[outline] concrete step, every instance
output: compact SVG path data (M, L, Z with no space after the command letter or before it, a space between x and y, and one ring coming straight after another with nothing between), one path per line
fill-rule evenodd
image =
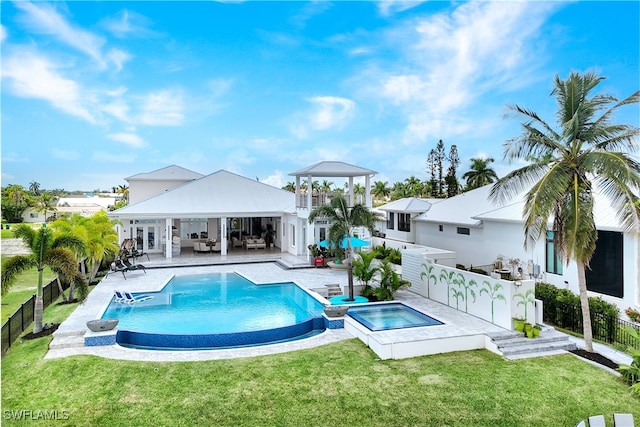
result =
M490 337L500 353L507 358L517 358L538 356L563 353L561 352L577 349L576 345L565 335L550 327L543 327L538 338L525 338L522 333L512 331L508 331L491 334Z
M52 341L49 346L50 349L69 348L76 347L84 347L84 332L83 334L65 335L54 335L54 339Z
M343 293L342 289L339 285L335 284L331 284L333 285L325 285L327 289L328 297L329 298L333 297L334 296L338 296L343 295Z

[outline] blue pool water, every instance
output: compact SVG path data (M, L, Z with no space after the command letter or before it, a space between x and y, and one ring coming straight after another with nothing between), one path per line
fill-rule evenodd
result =
M101 318L119 318L118 333L116 339L120 344L156 348L209 348L253 345L293 339L323 330L322 312L324 306L294 283L257 285L235 273L219 273L206 275L176 276L159 292L145 293L155 298L133 304L123 304L112 301Z
M373 331L377 331L414 327L438 325L442 325L443 323L433 318L415 310L401 303L393 303L389 304L382 304L363 306L352 306L346 314Z

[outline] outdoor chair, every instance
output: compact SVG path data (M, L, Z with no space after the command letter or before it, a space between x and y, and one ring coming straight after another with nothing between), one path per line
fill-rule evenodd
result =
M605 419L603 415L594 415L596 416L591 416L588 418L590 427L606 427Z
M117 302L124 302L126 299L122 292L120 291L114 290L114 301Z
M635 427L633 414L624 414L614 413L614 427Z
M585 422L586 421L582 420L580 422L576 424L576 427L587 427Z
M154 297L149 295L134 295L128 292L124 292L122 293L125 298L124 302L128 304L131 304L144 301L151 299L155 298Z
M128 259L124 259L120 261L122 262L122 264L126 266L128 271L138 270L142 270L146 273L146 268L144 265L140 264L132 264Z

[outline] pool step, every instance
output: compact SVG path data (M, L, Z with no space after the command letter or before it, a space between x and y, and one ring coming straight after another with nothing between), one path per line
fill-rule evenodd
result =
M491 340L501 354L508 359L516 359L562 353L560 352L576 349L576 345L564 334L559 332L554 329L546 326L541 332L539 338L524 338L523 333L515 332L507 332L494 334L490 334Z
M334 296L338 296L343 295L343 292L341 287L337 284L331 284L329 285L325 285L327 288L328 298L330 298Z

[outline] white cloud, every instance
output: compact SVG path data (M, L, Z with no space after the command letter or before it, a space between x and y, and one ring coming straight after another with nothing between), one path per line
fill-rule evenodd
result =
M121 70L123 63L131 57L126 52L116 49L112 49L104 55L102 49L105 43L105 39L97 35L72 24L63 16L58 11L55 7L50 4L45 3L15 2L16 7L20 9L23 13L21 20L27 24L34 32L53 36L63 43L89 56L102 68L106 68L108 61L114 62L117 71Z
M123 143L131 147L139 148L148 145L142 138L135 134L131 133L116 133L107 135L108 138L115 141Z
M184 119L184 107L182 91L165 89L148 94L141 100L140 109L140 113L136 120L137 123L155 126L177 126L182 124Z
M391 59L387 63L379 62L369 66L362 74L361 80L367 94L389 101L400 109L407 122L404 143L420 143L434 134L442 138L459 135L472 129L472 122L483 122L488 108L471 118L466 110L483 95L502 90L508 85L519 84L538 78L535 73L544 61L534 49L534 40L548 15L558 6L552 3L512 2L470 2L461 4L454 11L405 20L386 33L386 45L399 47L400 57ZM400 5L380 4L380 8L400 7Z
M261 182L270 185L274 187L281 188L287 183L284 173L278 170L276 170L273 174L264 179L261 180Z
M328 96L320 96L307 99L315 105L315 111L309 117L313 129L324 130L335 127L342 127L352 117L356 107L356 103L351 100L344 98Z
M18 96L41 99L50 103L54 106L74 116L79 117L92 123L96 123L97 119L90 111L90 105L92 101L92 96L82 89L76 81L64 78L57 72L57 67L46 58L29 52L24 52L5 58L2 68L2 78L10 80L8 86L11 92Z
M151 24L148 18L143 15L125 9L121 11L113 17L107 18L101 22L102 26L118 38L133 37L143 37L145 38L158 36L158 34L150 29Z
M377 3L379 13L383 16L387 16L395 14L415 7L420 5L424 1L406 0L379 0Z
M4 42L6 40L7 36L7 32L6 27L0 24L0 43Z

